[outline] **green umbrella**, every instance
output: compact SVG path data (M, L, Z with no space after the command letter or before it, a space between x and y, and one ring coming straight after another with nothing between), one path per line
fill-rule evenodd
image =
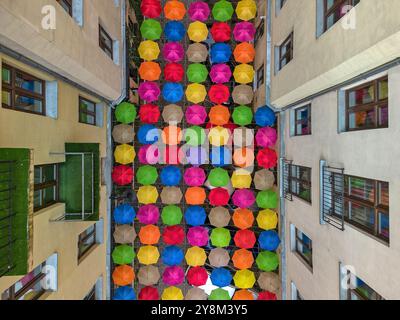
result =
M240 106L235 108L233 113L232 116L234 123L238 125L243 126L249 125L252 123L253 115L251 108L247 106Z
M265 190L258 193L256 199L257 204L259 208L268 209L273 209L277 207L278 203L278 198L276 192L272 190Z
M229 246L231 240L231 236L229 230L225 228L216 228L212 230L210 238L211 240L211 244L216 247L225 247Z
M274 252L268 251L263 251L258 254L258 255L256 259L256 263L259 269L263 271L269 272L274 271L278 268L279 264L279 259L278 255Z
M123 102L117 106L115 112L115 116L117 121L122 123L127 124L134 122L135 119L137 114L136 109L134 105L127 102Z
M221 288L213 289L209 297L209 300L231 300L230 296L228 291Z
M190 64L187 70L187 75L188 79L190 82L199 83L205 82L208 76L208 71L207 67L203 64L199 63L194 63L196 64Z
M231 3L225 0L220 0L214 4L212 11L213 16L215 20L224 22L229 20L231 19L234 12L234 9Z
M147 165L139 167L136 173L136 176L137 182L143 185L150 185L154 184L157 180L158 176L157 170L155 167L148 165Z
M180 224L183 217L183 215L181 210L178 206L172 205L170 205L163 208L161 216L162 220L165 225L171 226Z
M140 28L141 34L144 39L149 40L156 40L160 39L162 32L162 28L160 22L156 20L152 19L147 19L145 20L144 20Z
M184 135L184 139L188 145L192 146L196 146L201 145L205 142L206 136L205 130L202 127L198 126L193 126L186 129Z
M230 178L228 172L225 170L221 168L215 168L210 171L208 179L211 186L216 187L221 187L226 186L229 182Z
M115 247L112 253L112 258L114 263L119 265L130 264L132 263L136 255L132 246L131 246L124 244L125 245L120 245Z

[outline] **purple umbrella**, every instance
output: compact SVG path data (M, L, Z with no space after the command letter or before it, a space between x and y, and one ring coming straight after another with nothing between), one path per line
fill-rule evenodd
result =
M256 32L256 30L253 24L245 21L246 22L241 22L236 24L233 31L235 41L242 42L249 42L253 40Z
M138 211L137 217L140 223L148 225L153 224L157 224L160 215L158 207L154 205L150 204L149 205L145 205L140 207Z
M232 197L232 200L234 205L240 208L248 208L252 206L255 202L255 198L254 194L251 190L247 189L241 189L235 191Z
M206 179L206 175L204 169L203 169L199 167L190 167L185 171L184 176L184 180L187 185L193 187L199 187L203 185Z
M230 79L232 75L232 72L228 64L217 64L213 65L210 72L210 76L213 83L221 84L224 83L229 82Z
M138 154L138 158L140 163L143 164L154 164L158 163L159 159L159 151L157 146L155 145L145 145L140 148Z
M209 238L208 231L206 228L199 226L195 226L197 227L193 227L189 228L187 235L187 239L190 245L193 246L197 246L201 247L202 246L206 246L208 243Z
M207 153L205 149L202 147L189 147L191 148L187 149L185 153L187 162L192 165L195 166L199 166L203 164L206 164Z
M188 11L189 16L192 21L200 21L205 22L208 18L210 14L210 9L207 3L202 1L197 1L192 3L191 3L189 8Z
M207 113L204 107L199 105L193 105L188 107L185 113L186 119L189 124L195 125L199 125L203 124L206 120L207 116Z
M173 286L173 285L177 285L181 284L184 280L185 276L184 272L182 268L178 266L168 266L170 267L166 267L163 273L162 279L165 284Z
M182 60L185 54L183 46L179 43L175 42L169 42L164 45L163 50L163 55L165 60L169 62L178 62Z
M154 82L144 82L139 85L139 87L138 92L141 99L147 102L152 102L158 100L159 97L161 92L159 86Z
M275 129L270 127L263 127L258 130L255 139L256 137L256 142L258 146L265 148L273 147L276 144L277 140L277 133Z

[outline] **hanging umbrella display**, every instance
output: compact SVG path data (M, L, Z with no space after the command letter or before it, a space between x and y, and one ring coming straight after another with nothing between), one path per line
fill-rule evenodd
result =
M210 53L211 61L214 64L224 63L228 63L230 60L232 53L231 46L225 43L216 43L212 45Z
M120 300L129 301L136 300L136 294L133 288L129 286L124 286L116 289L113 298L113 300Z
M252 212L248 209L242 208L238 208L240 209L236 209L234 213L232 218L235 225L237 227L242 230L251 228L254 222L254 216Z
M258 108L254 116L257 125L261 127L271 126L275 123L276 119L276 116L274 111L270 108L266 106Z
M215 22L212 26L210 30L211 35L214 41L217 42L225 42L230 41L231 37L231 28L229 24L225 22Z
M221 147L219 146L227 145L230 138L231 137L228 129L225 128L220 126L218 126L213 128L209 131L208 138L211 145L214 146Z
M207 67L203 64L197 63L193 64L190 64L187 70L187 75L188 79L190 82L201 83L206 81L208 76L208 71Z
M113 140L117 143L124 144L132 143L135 136L135 134L133 126L124 124L120 124L115 126L114 127L112 133Z
M178 21L170 21L165 24L164 33L167 41L181 41L184 37L186 33L185 27L182 22Z
M142 13L144 17L149 18L156 18L160 16L162 11L161 3L160 0L142 0L140 8Z
M176 165L181 164L183 158L183 154L181 150L181 149L178 148L178 146L166 146L163 151L163 153L161 156L163 162L162 163L170 165Z
M208 2L200 1L196 1L191 3L188 10L188 14L191 21L199 21L203 22L207 21L210 14L210 9L207 3Z
M167 1L164 7L164 14L166 19L173 20L183 20L184 17L186 13L186 9L184 3L181 2L176 0L170 0L168 1Z
M178 288L173 286L165 289L164 290L161 296L161 300L183 300L183 294L181 290L181 289ZM173 1L176 2L176 1L177 0Z
M186 191L185 196L185 200L188 205L203 205L205 201L206 197L206 194L204 189L200 187L189 187Z
M204 129L201 127L197 126L193 126L186 129L184 135L184 139L188 146L198 146L204 144L206 138L206 134Z
M191 41L196 42L202 42L206 40L208 36L208 29L206 24L202 22L198 21L197 21L190 23L188 29L188 36Z
M224 267L228 265L230 260L229 252L225 249L221 248L215 248L210 251L208 258L211 266L216 267Z
M240 107L235 107L234 111L232 115L232 118L235 124L242 126L250 125L252 123L253 115L252 110L250 107L244 106L238 106Z
M186 159L186 163L195 166L199 166L207 163L207 158L206 150L202 147L189 147L191 148L187 149L185 155Z
M142 82L139 86L138 90L139 98L147 102L152 102L158 100L160 95L160 89L157 83L153 82Z
M131 285L135 278L135 274L133 269L131 266L125 265L116 266L113 272L112 277L112 278L115 285L120 286L126 286Z
M140 29L142 37L143 38L147 40L156 40L160 39L162 32L162 28L160 22L156 20L152 19L145 19L142 23Z
M133 146L126 144L121 144L123 145L119 145L115 148L114 155L115 161L118 163L125 165L132 163L134 161L136 154Z
M229 300L231 299L228 291L221 288L217 288L219 289L213 289L209 297L209 300Z
M137 134L137 138L139 142L140 143L149 145L154 143L158 141L159 139L159 130L153 125L149 124L145 124L140 127Z
M122 102L116 107L115 114L116 120L124 124L128 124L134 122L135 119L137 114L136 108L134 105L127 102Z
M183 58L185 53L184 54L184 49L182 45L180 43L176 42L169 42L164 45L163 50L163 55L164 59L168 62L177 62L182 61Z
M254 94L253 91L252 87L248 85L239 85L234 88L232 94L232 98L235 103L241 105L247 105L252 103Z
M137 257L140 263L146 265L156 264L157 263L160 256L159 252L157 248L158 247L147 245L149 246L144 246L140 247L138 253L137 252Z
M183 216L182 212L180 208L174 205L169 205L165 207L164 207L162 211L161 217L164 224L169 226L178 225L181 223Z
M281 242L279 236L276 231L272 230L267 230L269 231L264 231L260 233L258 240L260 248L264 250L273 251L277 250Z
M276 129L269 127L263 127L258 130L255 137L257 145L261 147L266 148L272 147L276 144L277 140L277 134Z
M255 75L254 69L251 65L245 64L241 64L237 66L236 66L233 73L234 78L237 83L244 84L252 83L254 79L254 73Z
M226 64L216 64L211 67L210 76L211 80L213 83L222 84L230 81L232 74L230 67Z
M140 163L143 164L155 164L159 162L159 151L157 146L155 145L146 145L139 148L138 157Z
M186 110L185 115L187 123L193 125L200 125L205 123L207 117L207 113L204 107L199 105L190 105Z
M240 249L235 251L232 257L232 260L235 268L242 270L251 268L254 262L254 258L252 253L248 250L244 249Z
M211 102L212 102L216 104L222 104L228 102L228 101L230 97L230 93L229 89L226 85L220 84L215 84L217 85L212 85L208 93Z
M255 49L253 45L247 42L242 42L236 46L233 53L235 61L239 63L246 64L251 63L254 61L256 53Z
M256 17L257 9L256 2L253 0L242 0L237 3L236 11L237 17L241 20L248 21L255 18Z
M246 249L250 249L253 248L256 242L256 238L254 232L250 230L246 229L245 230L241 230L237 231L234 237L234 241L236 246L240 248Z
M211 148L210 157L210 161L213 166L217 167L221 167L226 166L232 164L232 152L229 148L225 147L213 147Z
M257 161L259 166L266 169L270 169L276 167L277 163L277 156L276 151L269 148L265 148L265 149L260 150L257 155Z
M267 169L264 169L257 171L254 176L254 180L255 188L259 190L264 190L271 189L274 185L275 181L275 177L272 171L266 170Z
M184 272L182 268L178 266L168 266L170 267L166 267L164 271L162 276L163 282L164 283L168 285L181 285L184 280L185 276Z
M188 101L197 104L202 102L206 99L207 93L205 86L201 84L196 83L192 83L187 86L186 93L186 97Z
M171 266L180 265L184 258L184 255L182 249L174 245L175 246L169 246L164 249L161 258L164 265Z
M156 244L158 243L161 236L161 235L160 231L158 227L150 224L150 225L143 226L141 227L138 235L141 243L147 245L151 245Z
M230 117L230 113L228 107L221 105L217 105L212 107L209 113L210 122L214 125L218 126L222 126L227 124L229 121Z
M243 169L238 169L233 172L231 179L231 181L233 188L242 189L248 189L251 187L252 179L250 172L247 171Z
M188 46L187 55L188 61L191 62L198 63L205 62L208 56L208 49L206 45L199 43L194 43Z
M145 104L140 107L140 108L139 112L140 122L147 124L153 124L158 122L160 115L160 111L158 106L153 104Z
M197 167L192 167L187 169L186 168L184 175L184 179L185 183L189 186L196 187L202 186L204 183L206 179L206 175L204 169Z
M267 291L277 294L279 291L281 286L281 282L278 274L277 274L273 272L261 272L259 276L257 281L261 289Z
M204 208L200 206L190 206L186 209L185 214L185 220L188 225L195 226L200 226L204 224L205 224L206 217L206 213Z
M226 186L229 182L230 178L228 172L225 170L221 168L215 168L210 171L208 178L211 185L211 186L216 187L221 187Z
M185 300L194 300L198 301L207 300L208 297L204 290L197 287L193 287L187 291L185 298Z
M157 43L153 41L149 40L145 40L147 41L143 41L139 44L138 51L140 58L146 61L152 61L158 59L158 57L160 53L160 49Z
M179 144L180 143L182 139L182 135L181 128L180 128L176 126L168 126L164 128L161 134L162 139L163 143L167 145L171 145L175 146Z
M164 107L162 115L164 122L172 124L177 124L181 122L182 122L183 116L183 112L181 107L177 105L173 104L171 104Z
M162 90L163 99L168 102L172 103L176 103L182 100L184 93L182 84L178 83L165 83Z
M254 273L254 272L244 269L246 270L240 270L236 272L233 278L236 287L240 288L241 289L248 289L253 288L254 284L255 284L256 280Z
M256 220L257 220L258 225L261 229L268 230L276 229L278 222L278 218L277 213L271 210L267 209L259 212L259 213Z
M175 166L168 166L163 168L160 175L161 183L166 186L176 186L180 183L182 176L181 172L179 168Z
M210 279L213 285L220 287L225 287L230 285L232 280L232 276L228 269L221 267L220 268L216 268L212 270L210 277Z
M233 161L235 165L241 168L245 168L252 167L254 164L254 153L253 149L249 148L236 148L233 155Z
M250 42L254 40L254 35L255 37L256 30L253 24L249 22L240 22L235 25L233 32L234 37L235 41L240 42Z
M132 183L133 179L133 171L132 167L127 166L123 165L121 165L113 168L112 175L112 179L115 184L122 186Z
M197 287L202 286L206 284L208 278L208 274L205 268L201 267L194 267L190 268L187 274L187 279L189 284Z
M136 232L133 226L127 225L116 225L113 234L114 242L120 244L133 244L133 243L136 238Z
M157 267L152 265L148 265L146 266L141 266L139 270L137 275L138 281L141 285L147 286L156 285L160 279L160 275L159 271Z
M210 240L211 240L211 244L216 247L225 247L229 246L231 240L231 236L229 230L224 228L214 228L211 233Z
M144 166L140 166L137 171L136 174L136 178L137 182L143 185L150 185L155 184L158 178L158 174L157 170L154 166L146 165Z
M175 226L169 226L165 228L164 227L164 231L162 235L163 241L168 245L178 245L182 244L185 238L185 233L182 227L177 225L173 225Z
M231 3L225 0L218 0L214 5L212 9L212 14L215 20L223 22L227 21L231 19L234 12L234 9Z
M252 206L255 202L255 197L253 191L249 189L240 189L235 191L232 197L232 201L234 205L240 208L248 208Z
M164 77L165 81L177 83L176 82L183 82L184 72L185 74L184 69L182 65L178 63L172 62L171 63L167 63L164 69Z
M260 270L269 272L270 271L274 271L278 268L279 264L279 259L278 255L274 252L267 251L263 251L258 254L258 255L256 259L256 263L258 267Z
M134 247L124 244L123 245L119 245L115 247L112 253L112 258L114 263L120 265L131 264L133 261L136 255L133 248Z
M205 250L199 247L190 247L186 252L185 258L186 260L187 265L194 267L201 266L205 264L207 257Z
M140 292L139 293L139 300L159 300L159 294L157 288L156 288L148 286L143 288L142 288Z
M222 188L214 188L216 189L212 189L209 194L209 201L212 206L224 206L228 205L230 197L229 193L226 189Z
M157 206L152 204L148 204L148 205L141 206L138 211L137 217L140 223L148 225L149 224L155 224L157 223L160 216L159 210Z
M234 129L233 136L233 142L235 146L244 147L251 147L253 146L254 138L254 130L252 129L247 128L243 127L238 128Z
M277 300L276 294L266 291L262 292L260 292L258 296L257 300Z
M129 224L133 223L133 221L136 215L135 211L133 207L127 204L122 204L115 208L113 214L115 223L118 224Z
M248 300L254 300L254 296L253 295L250 291L243 289L239 290L237 290L234 295L232 299L233 300L245 301Z
M209 238L208 234L208 230L206 228L199 226L195 226L188 229L187 237L188 243L192 246L200 246L198 247L206 246L208 243Z
M156 187L152 186L140 186L137 193L138 202L142 204L153 204L157 202L158 196L158 192Z
M171 205L178 204L181 202L182 196L183 196L181 191L180 188L176 187L164 187L160 195L161 200L163 204Z

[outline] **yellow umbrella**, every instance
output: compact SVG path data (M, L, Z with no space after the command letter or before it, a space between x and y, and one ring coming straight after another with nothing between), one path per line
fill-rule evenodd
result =
M131 163L134 161L136 154L133 146L127 144L123 144L117 146L114 153L115 161L121 164L126 165Z
M248 21L256 17L257 9L257 8L256 4L254 0L242 0L237 3L236 11L237 17L241 20Z
M233 74L236 82L242 84L247 84L252 82L254 78L254 69L251 65L245 64L241 64L237 66L236 66Z
M139 203L144 204L151 204L156 203L159 195L156 187L154 186L141 186L138 191L137 194L137 196Z
M262 229L267 230L271 230L276 229L278 222L278 218L277 213L269 209L265 209L265 210L260 211L256 219L259 227Z
M232 175L231 180L233 188L243 189L247 189L251 187L252 179L250 172L246 170L242 169L237 169L239 170L234 171Z
M186 96L188 100L189 101L196 104L200 103L204 101L207 95L207 92L205 86L197 83L189 84L186 90Z
M150 40L146 40L146 41L141 42L138 49L139 55L141 59L148 61L156 60L160 54L160 50L158 44L155 42Z
M182 300L184 299L182 291L178 288L174 286L172 286L165 289L164 290L161 297L161 300Z
M230 136L229 130L226 128L219 126L217 126L209 130L208 138L212 146L222 146L227 144L229 140Z
M202 266L205 264L207 257L205 251L201 248L196 246L194 247L190 247L187 251L185 257L186 261L188 265L194 267L198 266Z
M208 35L208 29L205 23L198 21L189 24L188 33L189 39L195 42L202 42L206 40Z
M157 247L148 245L150 246L144 246L140 247L138 253L137 252L137 257L140 263L146 265L155 264L157 263L160 256L159 252L157 248Z
M249 289L253 287L256 281L255 277L254 272L251 271L247 269L243 269L245 270L240 270L236 272L233 278L234 280L235 286L241 289Z

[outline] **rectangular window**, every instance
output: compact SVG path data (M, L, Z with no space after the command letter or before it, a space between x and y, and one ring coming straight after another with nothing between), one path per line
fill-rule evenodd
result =
M41 115L45 115L45 81L42 80L22 71L7 65L3 64L2 69L2 107Z
M256 29L255 38L255 46L257 46L258 41L263 37L265 29L265 19L261 19L260 23L259 24Z
M72 16L72 0L57 0L57 1L70 16Z
M309 237L299 230L299 229L295 228L295 245L294 250L311 268L312 266L312 241Z
M293 59L293 31L288 37L279 47L279 71Z
M58 202L59 198L59 164L51 164L49 165L42 165L34 167L34 210L37 211Z
M346 127L347 131L352 131L368 129L384 128L388 127L389 112L388 107L388 77L383 77L354 88L352 88L346 91Z
M257 89L259 89L264 83L264 74L265 76L264 63L257 71L257 75L256 73L257 79Z
M287 180L288 190L287 192L310 203L311 203L311 168L289 164L289 169L287 175Z
M353 274L349 271L347 271L348 284L347 287L348 287L346 297L347 300L386 300L369 286L359 278Z
M294 133L295 131L295 136L311 135L311 104L302 107L294 110L295 114L295 120L294 124L295 128Z
M80 234L78 240L78 260L93 247L96 243L96 226L94 223L93 225Z
M353 7L357 5L360 1L361 0L324 0L324 29L325 31L329 29L330 28L345 15L348 13L350 7Z
M114 53L113 45L113 41L111 37L109 35L100 24L99 26L99 45L102 50L113 60L113 51Z
M96 125L96 103L93 102L87 99L80 97L79 98L79 122L92 125Z

